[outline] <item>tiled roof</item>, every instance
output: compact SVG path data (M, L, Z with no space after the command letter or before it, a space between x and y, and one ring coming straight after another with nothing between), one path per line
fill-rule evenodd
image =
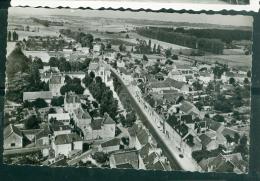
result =
M187 101L182 101L180 108L180 110L184 112L185 113L189 113L195 106L191 103Z
M200 140L201 140L201 144L204 146L206 146L212 141L210 137L209 137L205 134L203 134L199 136Z
M112 154L112 158L113 156L115 161L116 166L121 165L128 164L132 165L133 168L137 169L139 166L139 162L138 153L135 151L129 151L125 152L117 153Z
M56 119L57 121L64 120L69 120L70 118L70 117L69 113L55 113L51 114L48 114L48 120L50 120L52 118Z
M229 135L232 137L234 137L235 134L238 133L237 131L229 128L224 128L224 131L223 129L222 133L224 136Z
M212 160L208 165L208 167L214 169L211 171L220 172L233 172L234 168L234 166L230 163L232 162L226 161L226 159L222 156L224 155L219 154L218 156L213 159Z
M52 92L50 91L39 91L37 92L23 92L23 101L30 100L36 100L37 98L46 99L52 99L53 97Z
M104 124L115 124L115 121L107 114L105 114L104 117Z
M151 144L149 143L148 143L140 149L140 154L141 158L143 158L147 156L148 155L149 155L150 150L153 148Z
M143 160L144 164L153 164L155 160L158 156L155 152L154 152L150 154L145 157L144 158Z
M212 130L216 131L221 127L221 123L215 121L211 119L207 119L206 121L206 125Z
M176 64L176 68L179 69L191 69L191 66L186 64Z
M53 75L52 77L51 75L50 82L48 83L53 84L62 84L62 77L59 75Z
M100 130L102 126L103 120L102 118L94 118L93 120L92 118L91 125L92 129L95 130Z
M52 124L54 125L51 125L52 130L54 131L58 131L71 130L71 127L68 125L56 124Z
M103 147L115 146L120 145L120 139L118 138L114 138L101 144L101 147L105 148Z
M181 120L185 122L187 124L195 123L194 122L193 118L192 120L192 115L181 115Z
M75 115L78 119L91 119L91 117L87 111L88 110L83 110L82 107L80 107L78 108L73 111Z
M177 89L181 89L186 83L185 82L181 82L173 79L168 78L163 81L159 81L151 82L149 86L151 87L149 88L161 88L172 87Z
M68 93L67 93L65 97L66 97L66 102L69 103L80 103L80 99L79 96L74 93L70 92Z
M16 127L12 124L9 124L8 126L4 128L4 139L8 138L12 133L14 133L20 136L21 138L22 136L22 132Z
M149 136L146 130L145 129L141 129L141 131L140 129L138 133L137 131L137 138L142 146L143 145L144 145L148 143L149 137Z
M80 136L74 133L70 133L72 134L64 134L56 136L55 140L55 144L58 145L67 144L72 143L77 141L81 141L83 140L79 137Z

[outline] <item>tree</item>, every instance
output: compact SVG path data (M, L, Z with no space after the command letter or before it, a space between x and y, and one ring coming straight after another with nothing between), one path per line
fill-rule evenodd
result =
M156 44L154 44L153 49L152 53L153 52L154 55L156 52Z
M8 79L11 79L15 74L19 72L24 73L28 73L29 71L29 65L30 61L28 57L25 56L23 52L20 44L18 42L15 46L14 50L11 52L7 58L6 67L6 71Z
M38 98L36 100L31 103L35 106L33 107L39 108L43 108L48 107L48 104L44 99Z
M136 112L132 111L126 114L126 125L127 127L131 127L133 125L137 118L135 113Z
M165 63L166 65L169 64L167 65L172 65L173 63L173 61L169 59L167 59Z
M144 61L148 61L148 57L144 54L143 55L143 59Z
M53 97L51 101L51 105L54 106L62 106L64 104L64 100L63 96L58 96L60 97Z
M126 49L125 45L121 44L119 46L119 51L122 52L126 51Z
M11 41L11 33L12 32L8 31L8 41Z
M218 114L214 116L213 119L214 120L218 122L225 122L225 118L221 115L218 115Z
M25 121L25 128L28 129L38 129L39 127L39 125L41 121L36 115L33 115L31 116L27 119Z
M241 136L237 133L235 133L234 136L234 141L237 145L238 144L240 137Z
M128 40L129 36L127 33L125 37L126 38L127 38Z
M93 78L88 74L86 74L83 80L82 80L86 87L87 87L93 82Z
M193 88L194 86L195 91L199 91L202 90L203 86L203 84L202 84L198 81L196 81L192 83Z
M236 81L235 80L232 76L229 80L229 84L234 85Z
M251 73L250 69L247 73L247 77L250 78L251 77Z
M111 49L112 48L112 44L109 42L108 44L107 42L106 49Z
M94 159L99 163L106 163L104 162L108 161L108 155L106 153L102 152L95 152L93 156L93 160Z
M244 84L249 84L249 79L247 78L244 79Z
M171 58L173 59L171 60L178 60L178 55L174 54L173 54Z
M233 141L232 137L229 135L225 135L226 140L228 144L232 143Z
M171 56L172 54L171 49L167 49L165 52L165 54L166 58L172 57Z
M48 114L55 114L56 112L56 110L55 109L51 107L48 112Z

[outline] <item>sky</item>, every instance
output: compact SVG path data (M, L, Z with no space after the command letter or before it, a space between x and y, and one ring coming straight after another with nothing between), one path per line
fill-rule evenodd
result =
M251 16L235 15L221 15L217 14L213 15L199 14L191 14L185 13L181 14L177 13L167 13L145 12L135 12L127 11L121 12L123 11L101 10L103 11L97 10L91 10L69 9L55 9L33 8L29 8L13 7L8 10L10 15L17 16L27 15L36 17L40 15L59 15L89 17L97 17L114 18L139 19L152 20L167 21L178 22L201 23L216 24L221 25L244 26L248 26L252 27L253 19Z

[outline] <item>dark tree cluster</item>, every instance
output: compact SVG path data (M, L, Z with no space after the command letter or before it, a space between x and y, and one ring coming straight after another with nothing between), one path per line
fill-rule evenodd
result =
M65 78L66 85L65 83L65 85L61 87L60 92L62 95L66 95L64 94L71 91L76 93L77 94L83 94L84 90L84 89L81 84L81 80L79 78L75 78L71 79L70 77L66 75Z
M220 39L199 38L193 35L186 34L182 33L178 33L173 31L171 32L158 28L159 29L137 28L137 33L143 36L144 36L162 41L179 45L201 50L218 54L223 54L224 44Z
M60 33L65 35L75 40L81 44L83 46L81 47L86 47L93 48L93 44L94 38L92 34L86 34L82 32L76 31L72 31L69 29L62 29L61 28Z
M33 61L26 57L22 51L20 45L19 47L19 43L16 47L10 54L7 58L6 70L8 79L8 84L6 96L7 99L16 102L22 102L22 100L23 92L34 91L42 91L40 90L46 91L50 88L49 87L47 83L41 81L40 78L39 68L42 68L43 64L41 60L37 58Z
M31 102L27 101L24 102L23 105L24 108L33 108L31 107L39 108L43 108L48 107L48 103L43 99L39 98Z
M95 77L95 74L92 72L90 72L90 74L86 76L83 80L83 84L84 83L86 87L88 87L90 92L92 95L100 105L100 114L103 115L105 114L103 113L108 113L112 119L115 119L118 113L118 101L113 97L113 93L110 89L110 88L106 86L106 85L99 76Z
M51 101L51 105L54 106L62 106L64 103L64 97L62 96L58 96L60 97L53 97L53 99Z
M7 37L8 41L18 41L19 37L19 35L15 32L17 31L10 32L12 31L8 31L8 39Z
M90 58L87 58L83 61L71 61L71 62L66 60L66 58L62 57L58 58L54 57L51 57L48 64L52 67L58 67L58 69L62 72L66 72L73 71L77 72L78 71L85 71L87 70L91 60Z

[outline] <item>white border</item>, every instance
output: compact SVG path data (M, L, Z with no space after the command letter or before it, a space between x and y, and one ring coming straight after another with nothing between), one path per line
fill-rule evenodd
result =
M84 8L89 7L93 9L98 9L102 7L105 8L112 8L116 9L121 8L130 8L134 10L140 9L144 9L159 10L165 8L165 9L184 10L203 11L201 10L211 11L209 10L217 11L226 10L243 11L247 11L258 12L259 8L259 0L250 0L250 5L240 5L218 4L213 4L179 3L164 3L156 2L150 2L148 1L144 2L140 2L143 0L139 0L139 2L128 0L120 1L106 0L102 1L96 0L11 0L11 6L13 7L17 6L44 7L56 8L57 7L64 7L77 8L82 7Z

